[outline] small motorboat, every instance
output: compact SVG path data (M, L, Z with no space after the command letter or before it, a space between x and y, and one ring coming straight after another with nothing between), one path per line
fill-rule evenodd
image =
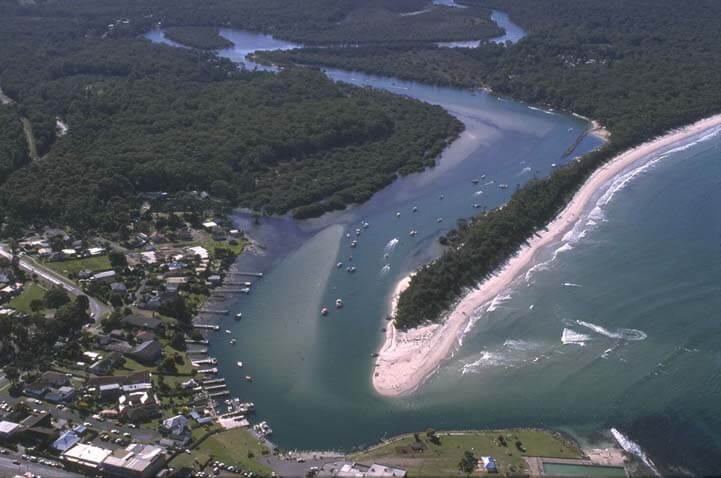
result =
M238 368L242 368L243 367L243 363L242 361L238 361L237 363L236 361L236 364Z
M445 197L444 193L443 195L442 193L439 197L440 200L443 200Z
M478 184L480 180L476 178L475 178L471 180L472 184Z
M235 315L235 319L236 321L241 319L242 317L242 313L238 313Z
M472 207L477 209L481 207L480 204L476 203L475 203L472 205L474 206Z
M248 375L247 375L243 378L248 382L252 382L253 380L252 376Z
M231 331L227 329L225 331L226 334L231 334Z
M232 338L229 343L232 345L235 345L233 344L237 343L237 339L236 338Z
M326 307L322 307L320 311L321 315L326 316L328 313L328 308Z
M396 217L400 217L401 215L401 213L400 212L396 212Z
M439 217L438 219L437 217L437 222L440 223L443 221L443 218Z
M346 271L350 273L352 273L356 271L356 270L355 266L350 266L346 268Z
M415 205L412 209L412 212L416 212L418 211L418 207L416 206Z
M414 229L413 229L409 231L409 236L413 237L417 235L418 231Z
M356 236L359 236L361 234L361 230L360 228L356 228L355 231Z
M343 266L343 262L338 262L336 265L337 268L341 268Z
M366 229L369 227L369 223L367 222L363 222L362 225L363 228Z
M353 240L350 245L350 247L356 247L358 245L358 241L354 240Z
M506 184L500 184L498 185L499 189L508 189L508 185Z
M486 177L485 173L484 175L483 173L481 176L481 179L485 179Z
M335 302L336 308L341 308L343 307L343 303L342 299L338 298Z
M554 168L558 165L556 163L552 163L551 166L553 168Z

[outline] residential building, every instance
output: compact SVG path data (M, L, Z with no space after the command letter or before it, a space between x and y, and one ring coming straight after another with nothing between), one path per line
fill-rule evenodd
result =
M103 461L101 468L105 475L120 478L149 478L154 476L165 466L166 460L165 451L163 448L151 445L136 444L132 444L124 449L117 449Z
M138 345L129 352L126 353L127 356L139 362L152 365L160 359L162 355L162 348L160 344L157 340L149 340Z
M160 415L159 401L156 395L151 392L144 391L125 394L120 396L118 400L118 411L122 414L126 415L130 421L143 421Z
M21 428L19 424L14 422L8 421L2 420L4 421L0 421L0 440L7 440L13 437Z

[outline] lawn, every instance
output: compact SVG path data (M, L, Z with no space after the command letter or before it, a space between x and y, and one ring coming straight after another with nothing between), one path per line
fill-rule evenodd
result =
M169 464L174 467L187 466L193 467L195 460L201 463L211 460L239 466L243 469L264 475L270 475L272 470L256 461L267 448L259 443L256 437L248 430L241 428L234 429L215 434L203 441L199 446L192 450L192 454L181 453ZM251 452L254 458L248 457Z
M26 282L22 293L10 301L9 306L19 311L27 314L31 314L30 303L34 300L42 300L46 291L46 289L34 282Z
M64 276L75 275L82 270L87 269L93 272L103 271L112 269L107 254L99 256L61 261L43 262L43 265L56 272Z
M207 249L212 259L215 255L214 252L216 247L228 249L236 256L240 255L243 251L247 243L246 239L242 238L236 238L237 244L232 246L228 241L216 241L212 239L203 240L197 244Z
M575 446L554 433L542 430L526 429L478 431L466 432L436 432L441 444L433 444L424 432L418 434L424 450L415 452L411 447L416 441L413 435L404 435L387 443L351 456L353 460L361 463L370 464L374 461L407 469L410 476L465 476L458 470L458 464L466 450L471 451L476 457L491 456L495 458L501 473L520 473L528 470L522 456L536 456L566 458L582 458L582 452ZM515 445L520 440L526 452L522 452ZM498 438L501 434L505 439L507 446L503 446Z

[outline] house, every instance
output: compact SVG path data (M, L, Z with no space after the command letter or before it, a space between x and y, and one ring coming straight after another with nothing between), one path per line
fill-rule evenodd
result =
M61 252L64 258L72 258L76 256L77 252L75 249L62 249Z
M109 384L99 386L100 399L104 401L113 400L122 394L122 389L119 383Z
M0 421L0 440L7 440L12 438L22 427L17 423L3 420L4 421Z
M176 416L166 419L162 423L163 429L168 432L171 438L178 440L179 439L186 439L186 432L188 424L188 420L185 416L181 415L176 415Z
M141 330L135 336L136 340L139 342L144 342L154 340L156 339L156 335L152 332L151 331Z
M79 443L61 454L61 459L71 468L94 475L104 460L113 453L111 450L84 443Z
M497 466L494 458L490 456L481 456L479 460L479 465L487 472L497 472Z
M152 445L132 444L124 449L117 449L103 461L101 468L106 476L122 478L149 478L155 476L165 465L166 461L165 450L160 447Z
M85 280L89 279L93 276L93 272L88 269L84 269L80 271L77 274L78 279Z
M66 451L77 444L80 440L80 436L78 436L75 432L71 431L67 431L60 435L60 436L57 440L52 443L51 447L61 453Z
M88 249L88 253L92 256L97 256L101 255L105 253L105 249L101 247L94 247Z
M105 375L109 373L113 368L113 361L109 358L104 358L94 362L88 367L88 371L96 375Z
M118 400L118 412L126 416L131 421L141 421L156 417L160 414L159 400L155 394L144 391L130 393L120 396Z
M124 283L120 282L114 282L110 284L111 291L113 294L120 295L126 295L128 291L126 286Z
M77 393L76 389L71 386L62 386L56 390L48 392L45 396L45 399L52 403L65 403L71 401L75 397Z
M127 356L143 364L154 364L162 357L162 348L160 344L157 340L149 340L138 345L129 352L126 353Z
M46 412L30 415L19 423L24 427L26 436L34 441L42 443L50 443L58 438L58 431L52 427L51 418L50 414Z
M93 276L93 280L103 283L112 283L115 279L116 273L112 270L108 270L110 271L105 271L97 273Z
M373 463L365 474L366 477L405 477L407 473L406 470L376 463Z
M203 223L202 222L202 227L207 230L210 231L214 230L218 225L216 222L212 221L207 221Z
M210 257L209 256L208 250L200 246L196 246L194 247L190 247L186 249L189 255L193 257L197 256L198 257L202 260L206 260Z

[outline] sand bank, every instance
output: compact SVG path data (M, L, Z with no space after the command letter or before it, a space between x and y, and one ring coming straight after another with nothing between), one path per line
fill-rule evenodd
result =
M491 277L485 280L458 302L442 323L428 325L402 332L395 329L392 323L388 324L384 343L380 349L372 379L373 386L378 393L388 396L398 396L412 392L437 370L441 363L456 350L460 337L472 315L505 289L532 265L535 256L544 247L562 237L584 213L598 192L614 178L635 163L668 149L673 145L721 124L721 114L707 118L681 129L675 130L640 145L617 156L598 169L590 176L563 210L544 230L538 232L501 268ZM410 282L410 277L405 277L396 287L390 312L395 313L397 298Z

